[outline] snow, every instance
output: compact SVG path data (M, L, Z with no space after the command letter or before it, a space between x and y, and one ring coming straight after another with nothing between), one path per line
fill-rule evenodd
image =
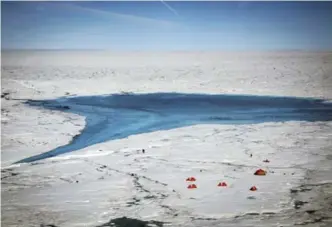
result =
M95 144L76 151L31 163L12 165L16 161L45 152L66 144L85 127L85 118L76 114L24 105L20 99L53 99L65 96L99 95L128 92L141 93L165 92L242 94L311 97L332 100L332 57L331 53L288 52L240 53L179 52L175 53L135 53L43 51L2 52L2 92L9 91L9 100L2 98L2 142L1 146L2 184L2 224L8 226L30 226L44 224L54 224L60 226L96 226L115 218L125 216L146 220L155 220L173 223L169 226L214 226L218 224L228 226L267 226L276 225L291 226L296 222L304 221L303 216L294 218L293 199L289 191L307 181L308 173L316 176L313 180L315 184L331 183L332 121L316 122L294 121L240 125L203 124L162 131L132 135L126 138ZM188 190L185 178L195 176L198 189ZM267 176L253 176L254 171L259 168L267 169ZM216 187L220 181L226 181L229 186L225 188ZM259 189L255 192L248 191L253 184ZM269 159L271 163L264 163L263 159ZM143 155L141 149L147 150Z

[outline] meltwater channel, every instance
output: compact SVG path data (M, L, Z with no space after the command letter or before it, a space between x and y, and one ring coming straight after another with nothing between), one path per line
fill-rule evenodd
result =
M136 94L129 93L125 94L117 94L98 96L62 97L57 99L45 100L28 100L25 104L56 110L78 114L85 117L86 124L80 135L74 137L70 143L42 154L26 158L15 163L32 162L74 151L87 147L91 145L111 140L119 139L127 137L131 135L170 129L199 124L254 124L266 122L305 121L332 121L332 103L326 101L322 99L291 97L279 97L267 96L211 94L165 93L156 93Z

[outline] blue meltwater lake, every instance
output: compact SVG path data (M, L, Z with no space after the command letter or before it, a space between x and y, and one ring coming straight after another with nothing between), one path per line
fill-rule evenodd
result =
M205 94L165 93L129 94L118 94L98 96L63 97L57 99L47 100L30 100L26 102L29 105L78 114L82 116L86 117L86 125L79 135L74 137L72 141L68 144L47 152L18 161L17 163L31 162L78 150L92 145L110 140L125 138L131 135L170 129L199 124L256 124L266 122L307 121L332 121L332 104L321 99L286 97L240 95L225 95L221 94L215 95Z

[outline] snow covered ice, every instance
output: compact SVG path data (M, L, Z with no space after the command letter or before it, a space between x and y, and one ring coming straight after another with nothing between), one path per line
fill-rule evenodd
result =
M7 226L37 226L49 224L60 226L97 226L123 216L147 221L156 220L167 226L286 226L313 221L320 218L328 223L332 215L325 206L330 199L321 192L331 192L332 144L331 102L332 98L332 53L287 52L237 53L224 52L120 53L97 51L84 52L56 51L4 51L2 55L2 93L9 92L2 100L2 225ZM195 176L197 188L188 191L186 177ZM267 176L257 176L253 174L259 167L267 170ZM199 106L193 104L203 96L211 101L209 105L202 98ZM171 98L172 102L161 105L160 98ZM307 202L294 209L295 200ZM145 102L148 97L158 98L152 104ZM227 181L227 187L217 187L218 182ZM249 190L254 184L258 190L254 192ZM94 131L88 128L100 124ZM306 210L315 210L314 214L308 214ZM46 156L51 151L55 151L55 155ZM42 157L36 159L26 160L31 157ZM106 117L112 122L102 121ZM197 95L194 100L189 94ZM219 95L214 101L213 94Z

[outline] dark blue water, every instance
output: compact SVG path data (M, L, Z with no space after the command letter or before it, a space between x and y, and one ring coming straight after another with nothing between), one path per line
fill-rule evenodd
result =
M86 117L86 126L78 137L77 135L69 144L57 148L48 152L18 161L17 163L36 161L81 149L88 146L110 140L118 139L127 137L131 135L175 128L192 125L203 124L254 124L266 122L305 121L332 121L332 103L328 103L321 99L262 96L234 95L181 94L183 93L152 93L150 94L118 94L103 96L88 96L64 98L38 101L34 100L27 101L26 103L33 106L42 106L46 108L78 114Z

